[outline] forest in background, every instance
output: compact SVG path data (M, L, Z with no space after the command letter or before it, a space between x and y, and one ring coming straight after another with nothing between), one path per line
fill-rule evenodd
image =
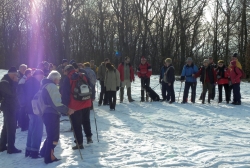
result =
M138 66L141 56L148 58L149 62L152 66L154 74L158 74L161 65L164 59L168 57L172 58L178 74L181 70L187 57L192 57L197 65L201 65L202 60L209 56L213 56L216 63L220 58L228 64L233 53L238 53L240 62L242 63L244 71L250 76L250 46L249 42L250 28L250 0L0 0L0 68L6 68L24 63L32 67L36 67L40 61L46 60L58 66L64 58L69 60L74 59L78 62L83 62L94 60L98 66L105 58L110 58L116 67L122 60L125 56L129 56L134 67Z

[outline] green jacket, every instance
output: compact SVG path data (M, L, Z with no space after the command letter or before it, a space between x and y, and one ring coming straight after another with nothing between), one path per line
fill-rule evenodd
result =
M102 63L101 64L98 69L97 79L101 80L99 81L104 81L105 79L106 69L107 71L106 66L104 62Z

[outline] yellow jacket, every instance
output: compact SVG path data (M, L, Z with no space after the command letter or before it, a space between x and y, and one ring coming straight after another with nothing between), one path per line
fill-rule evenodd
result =
M242 70L242 66L240 62L237 60L236 61L236 67L237 67ZM231 69L231 65L230 64L228 68Z

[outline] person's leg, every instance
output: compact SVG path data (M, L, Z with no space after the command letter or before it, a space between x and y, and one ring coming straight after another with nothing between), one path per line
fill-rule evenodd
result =
M99 104L100 106L103 102L104 91L105 91L104 81L100 81L101 90L100 93Z
M224 84L225 95L227 103L229 103L230 99L229 90L229 85L228 84Z
M7 137L8 149L8 153L17 153L13 151L16 151L15 144L14 146L15 142L16 126L16 113L11 111L8 111L7 118L7 125L6 123L7 129ZM18 153L22 152L20 151L21 152L16 152Z
M145 81L145 87L148 88L150 87L150 78L146 78ZM146 100L148 103L149 99L148 94L146 94Z
M70 116L72 121L72 126L74 130L75 134L76 137L74 138L78 141L79 145L82 145L83 144L83 140L82 125L82 110L78 110L80 111L77 111L73 114ZM76 149L78 149L77 147Z
M124 86L120 87L120 101L122 104L124 97L124 87L122 87Z
M175 102L175 94L174 87L174 83L172 83L170 87L169 85L170 96L171 98L171 102Z
M106 94L109 94L109 103L110 109L113 109L112 100L113 98L111 94L111 91L107 91Z
M222 101L222 89L223 85L218 85L219 97L219 98L218 102L221 103Z
M167 90L166 83L164 82L162 82L162 97L164 102L167 98L167 95L166 94Z
M141 78L141 101L144 102L145 100L145 95L144 90L145 84L145 80Z
M191 86L189 82L185 82L184 92L183 99L183 103L186 103L187 101L189 90L190 86Z
M6 113L4 110L3 115L3 125L1 133L0 146L0 152L2 152L6 150L7 150L7 145L6 147L7 143L7 126L6 126L8 121L7 120Z
M29 127L28 132L26 146L26 150L25 155L27 158L30 154L31 150L32 136L33 129L33 125L35 125L34 122L33 115L31 114L29 114Z
M203 84L202 97L202 103L204 104L205 103L205 99L207 91L207 83L205 83Z
M102 104L107 105L109 104L109 91L108 93L105 89L104 98L104 103Z
M166 85L166 89L167 93L166 100L169 101L170 101L171 91L171 87L170 89L171 85L170 87L168 83L164 84Z
M112 91L113 103L112 101L113 108L115 111L116 103L116 91Z
M35 124L33 126L33 130L31 140L31 152L30 156L33 158L38 158L40 148L42 139L43 131L43 122L41 117L37 115L34 115L33 118L34 118L34 122Z
M211 98L212 100L213 95L212 95L213 93L213 89L214 85L213 84L207 83L208 93L208 103L210 103Z
M127 92L128 100L129 102L133 102L134 100L132 98L131 83L130 80L126 80L126 84Z
M82 123L84 131L86 137L92 137L91 127L90 118L90 109L88 108L84 109L82 111Z
M212 85L211 99L214 100L216 93L216 85Z
M60 121L59 116L54 114L46 113L48 114L44 114L43 119L46 129L47 135L46 142L45 146L46 144L44 155L44 161L46 164L51 163L58 160L54 155L54 149L58 143L59 139Z
M233 90L235 102L237 104L241 102L240 97L240 84L233 84Z
M197 82L193 82L191 85L191 91L192 89L191 98L191 102L194 103L195 103L196 96L196 92Z

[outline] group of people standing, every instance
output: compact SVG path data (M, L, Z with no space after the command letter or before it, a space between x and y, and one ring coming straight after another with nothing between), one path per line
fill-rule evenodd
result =
M42 62L36 69L30 69L24 64L20 66L19 71L14 67L11 67L6 75L0 80L0 91L1 111L3 111L4 120L1 134L0 147L0 152L7 151L8 154L20 153L23 152L15 147L15 136L17 128L21 127L21 131L25 131L28 130L27 140L25 153L25 157L30 157L34 159L43 158L45 163L51 163L59 160L54 155L54 149L58 143L59 139L60 123L60 115L69 115L72 122L72 128L75 133L75 142L79 143L71 149L75 150L79 148L83 150L83 138L82 125L87 140L87 144L93 143L91 130L90 117L90 109L95 98L95 92L96 74L91 68L91 63L85 63L81 69L73 59L69 65L68 61L64 59L57 70L50 69L46 61ZM73 93L77 83L80 78L91 89L91 95L87 98L83 100L76 100ZM40 92L44 105L43 115L38 115L34 113L34 108L32 102L35 96ZM47 137L43 144L42 149L41 146L44 124L47 132Z

